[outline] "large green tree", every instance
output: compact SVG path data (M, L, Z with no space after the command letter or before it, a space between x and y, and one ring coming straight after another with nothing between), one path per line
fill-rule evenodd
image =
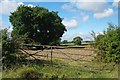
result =
M36 42L43 44L50 44L54 42L55 41L59 40L60 38L66 30L65 26L62 23L62 17L61 19L58 15L58 12L51 11L51 13L48 9L41 7L35 6L37 7L30 7L22 5L18 7L17 10L12 13L11 14L9 19L12 25L13 25L12 38L15 39L21 36L26 35L26 39L30 39L35 41Z

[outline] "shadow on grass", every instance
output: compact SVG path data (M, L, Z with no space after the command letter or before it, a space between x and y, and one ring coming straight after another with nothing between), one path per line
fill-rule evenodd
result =
M68 66L63 63L60 63L59 60L54 60L53 59L52 64L50 60L43 60L37 59L33 59L29 60L31 59L26 59L23 57L21 58L15 58L11 60L10 60L7 62L3 61L3 70L11 69L15 69L14 70L20 67L25 66L35 66L35 65L44 67L45 66L52 66L57 68L58 66L58 68ZM5 62L5 63L4 64L4 62Z
M8 67L7 70L9 70L9 68L12 69L10 74L14 74L14 71L15 72L17 72L16 74L20 75L22 74L22 78L23 77L30 76L30 77L34 75L35 73L35 75L39 74L35 72L40 72L41 76L43 73L44 77L43 75L44 79L48 74L48 78L51 78L52 76L56 78L56 76L57 75L58 75L57 77L60 77L61 79L61 75L65 75L67 77L85 77L83 76L88 77L96 78L107 77L103 75L103 73L106 74L109 72L103 71L103 72L99 70L95 70L83 67L76 67L71 65L71 66L67 64L62 63L62 61L55 59L53 59L52 65L50 60L37 60L39 59L33 60L34 59L30 60L24 58L22 59L18 59L14 60L16 61L16 64L12 65L10 66L12 67ZM21 69L22 69L23 73L20 73L19 73ZM7 71L6 74L8 74ZM32 68L32 72L31 70ZM26 67L23 67L24 66ZM31 74L32 73L34 74Z

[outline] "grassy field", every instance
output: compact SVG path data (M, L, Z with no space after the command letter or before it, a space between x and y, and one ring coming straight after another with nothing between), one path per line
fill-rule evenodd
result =
M105 63L94 61L94 58L95 54L92 50L86 49L56 49L54 50L53 51L53 59L51 64L50 59L50 54L49 50L47 50L42 52L36 53L39 54L45 55L48 54L48 58L44 57L39 57L35 56L40 60L35 60L31 58L26 58L30 60L23 62L22 61L19 65L15 65L12 67L3 71L3 78L19 78L23 77L25 78L32 77L49 78L118 78L118 66L113 63ZM38 52L38 51L29 50L28 53L33 53ZM64 55L67 54L67 56ZM91 56L89 56L89 55L93 55Z
M73 46L75 44L73 43L68 43L64 44L59 44L61 45L65 46L63 45L69 46Z
M67 64L63 61L62 60L54 59L52 66L51 64L50 66L49 62L45 62L40 64L32 63L25 65L20 66L13 69L13 68L7 70L3 72L3 78L21 78L26 72L31 73L29 72L33 71L40 74L38 75L43 78L49 78L54 77L61 78L65 77L63 78L118 78L118 71L117 66L113 66L113 64L109 64L99 63L93 62L88 64L86 63L87 64L83 63L73 62L71 64ZM102 70L103 66L105 66L104 69L103 68ZM82 64L84 65L81 65Z
M75 44L71 42L70 43L62 44L61 45L71 46L75 46ZM81 45L89 45L94 42L82 42Z

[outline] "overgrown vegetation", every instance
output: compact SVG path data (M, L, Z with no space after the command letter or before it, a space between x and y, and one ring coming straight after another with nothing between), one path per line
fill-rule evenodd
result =
M0 33L2 33L2 56L3 68L5 68L3 72L3 78L51 78L83 78L87 77L90 78L90 77L94 78L109 77L116 77L117 73L116 72L118 71L114 70L112 71L111 72L108 67L108 70L103 70L103 72L99 72L103 69L98 68L98 66L96 67L95 63L98 65L99 63L97 62L94 62L84 66L81 66L84 64L77 64L74 62L70 64L64 63L64 61L53 61L53 62L52 66L48 61L47 65L46 62L34 61L31 63L31 61L24 58L22 61L19 61L18 54L18 49L20 46L21 48L23 43L28 43L28 44L32 42L35 44L59 45L60 43L60 38L66 30L64 25L60 22L62 22L62 18L59 17L57 12L51 11L53 12L49 12L49 10L41 7L37 7L19 6L15 12L11 13L10 20L13 26L12 36L10 37L9 37L7 29L1 30ZM107 62L114 62L119 63L120 61L120 27L110 24L109 23L109 27L106 32L105 30L103 35L99 35L96 37L94 37L95 39L95 46L98 50L96 59L101 60ZM76 45L81 45L82 38L78 36L76 37L75 37L70 45L74 43ZM94 68L90 67L87 67L90 65L94 65L95 68L95 70L89 70ZM63 41L63 43L68 43L67 41ZM93 36L94 36L94 32L93 31ZM109 74L107 71L109 70ZM22 56L24 56L23 53ZM97 68L98 71L96 71ZM108 73L107 75L105 74ZM113 73L114 75L111 74Z
M94 45L98 50L97 59L105 62L111 62L120 63L120 27L109 23L109 29L108 27L106 31L104 31L104 34L101 34L96 37L95 38L95 34L93 31L92 35L94 36L95 40L95 45Z
M90 62L86 63L80 62L71 62L70 64L70 61L66 61L57 59L55 59L54 58L53 63L51 66L50 62L46 62L45 60L45 62L39 61L36 62L35 60L31 62L29 60L27 64L16 67L13 70L12 68L7 70L3 72L3 78L22 78L26 79L35 78L52 78L56 80L60 79L63 78L61 79L68 78L117 78L118 76L118 69L116 65L115 67L113 63L109 64L98 62L100 63L94 62ZM109 67L110 66L112 67Z
M2 59L3 69L9 68L18 63L20 58L22 57L18 54L19 52L19 50L18 49L23 46L22 45L24 42L24 37L20 37L16 39L13 39L11 38L7 28L0 31L0 32L2 35L1 34L2 42ZM22 55L24 56L23 53Z
M16 48L15 50L15 45L13 41L8 37L8 31L9 30L5 29L0 31L2 34L2 60L3 66L9 66L15 63L15 57L16 59L15 55L15 52Z
M14 50L18 49L15 46L13 52L9 52L9 50L13 44L12 45L8 44L8 45L4 45L3 51L5 52L8 51L8 58L5 54L3 57L3 59L6 59L6 62L2 62L5 64L7 63L8 66L13 65L11 68L6 68L3 72L3 78L23 78L27 79L34 78L52 78L56 79L61 78L117 78L118 73L117 66L116 64L112 63L112 62L108 64L109 63L100 63L92 61L93 62L84 63L80 61L81 62L71 62L69 65L69 62L60 60L57 59L53 60L53 64L51 66L50 62L42 62L41 60L37 61L33 60L32 61L28 60L25 60L18 63L16 59L10 56L16 55ZM103 43L101 39L105 40L104 39L105 36L108 36L106 31L104 35L100 35L96 37L96 45L98 49L104 48L104 45L100 46L100 42L101 44ZM7 44L7 43L13 41L8 37L7 36L7 29L6 29L2 31L3 35L2 33L3 38L2 39L6 42L3 42L3 44ZM109 32L118 30L118 28L111 28ZM98 53L97 58L104 57L99 53ZM116 40L116 36L115 39L111 39L113 40ZM6 46L8 47L6 50ZM17 65L15 64L13 63L17 63ZM118 32L115 33L118 34ZM112 38L108 38L110 39ZM114 47L113 49L115 49ZM4 64L3 66L5 66ZM106 38L105 39L106 41ZM7 58L4 58L5 57ZM109 67L110 66L112 67Z

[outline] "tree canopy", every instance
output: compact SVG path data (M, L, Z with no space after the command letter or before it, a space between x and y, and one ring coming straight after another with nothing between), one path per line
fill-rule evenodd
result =
M81 41L83 40L80 36L76 36L78 37L73 38L73 41L75 45L81 45Z
M27 40L27 38L34 40L34 41L39 43L42 44L49 44L54 42L55 41L60 40L60 36L61 38L63 34L66 30L65 26L62 23L62 17L61 19L58 15L58 12L51 11L51 13L48 9L41 7L35 6L37 7L30 7L22 5L18 7L17 10L12 13L11 14L9 18L10 21L13 26L12 37L14 39L15 39L21 36L25 35Z

